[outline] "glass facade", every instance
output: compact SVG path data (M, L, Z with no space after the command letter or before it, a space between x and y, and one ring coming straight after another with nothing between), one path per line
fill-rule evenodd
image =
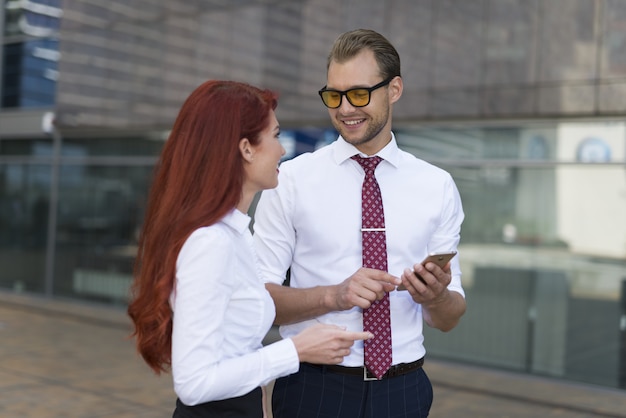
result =
M60 58L58 36L61 15L60 0L18 1L10 0L6 1L4 12L5 17L4 24L3 48L0 72L2 84L0 102L0 107L9 108L27 108L51 106L55 104L56 84L58 77L58 62Z
M55 94L57 74L57 57L55 53L58 48L58 41L53 39L42 39L38 40L15 43L6 45L4 49L4 84L2 106L8 108L24 108L50 106L55 103Z
M0 276L0 286L22 292L49 293L60 296L122 304L128 300L128 292L137 236L142 220L144 205L155 161L163 143L161 139L134 137L106 139L64 139L56 156L54 141L1 140L0 145L0 212L0 241L2 248L0 256L10 268Z
M144 165L118 165L63 164L59 178L60 187L57 211L56 252L54 271L54 294L65 296L124 303L128 300L128 291L131 279L133 261L136 253L136 241L142 220L144 204L153 167Z
M453 333L444 334L429 329L425 331L430 353L436 356L610 386L626 388L626 215L626 124L622 122L564 122L490 127L429 128L401 129L396 132L403 147L447 169L454 177L462 197L466 214L459 251L469 310Z
M48 228L48 213L45 203L49 198L50 188L50 164L34 164L26 162L0 164L0 264L3 272L0 276L0 286L20 292L29 291L40 293L44 292L46 245L46 236Z

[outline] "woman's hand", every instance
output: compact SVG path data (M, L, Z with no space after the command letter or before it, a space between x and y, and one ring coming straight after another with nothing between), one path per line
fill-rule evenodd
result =
M342 362L344 357L350 354L350 350L355 340L364 340L374 337L370 332L355 332L347 331L339 326L324 324L317 324L305 329L292 338L301 362L305 362L319 364L338 364Z

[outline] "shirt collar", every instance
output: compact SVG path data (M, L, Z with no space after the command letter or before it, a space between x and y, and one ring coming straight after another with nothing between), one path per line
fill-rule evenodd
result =
M221 222L222 222L242 235L249 226L251 218L247 215L234 208L222 218Z
M348 143L347 143L340 135L335 143L333 155L336 163L341 164L356 154L366 157L365 155L361 153L356 147ZM379 156L391 164L395 167L399 166L400 155L395 136L392 131L392 137L390 142L375 155Z

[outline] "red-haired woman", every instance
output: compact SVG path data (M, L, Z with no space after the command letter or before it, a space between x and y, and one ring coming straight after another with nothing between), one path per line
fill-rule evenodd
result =
M275 114L277 98L274 93L247 84L229 81L208 81L197 88L183 104L157 166L150 194L136 262L133 295L128 311L134 323L137 347L147 364L158 374L171 368L177 400L173 417L263 417L262 387L274 379L297 371L301 362L338 364L349 352L354 340L370 338L370 333L346 331L338 327L320 324L305 330L299 335L263 347L262 342L274 319L275 307L258 272L247 212L255 194L261 190L276 187L279 161L285 152L279 140L279 127Z

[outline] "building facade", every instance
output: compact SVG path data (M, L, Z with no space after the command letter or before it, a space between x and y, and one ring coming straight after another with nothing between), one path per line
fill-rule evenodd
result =
M183 99L199 84L209 78L237 79L277 90L280 94L278 113L289 158L335 140L326 111L315 92L324 85L328 49L340 32L359 27L373 28L389 38L401 54L405 92L394 110L394 131L402 148L449 171L457 183L467 212L459 248L469 311L451 334L426 330L429 355L456 360L626 389L626 3L620 0L271 0L147 0L98 2L89 0L0 0L0 289L124 305L128 298L136 240L154 164Z

